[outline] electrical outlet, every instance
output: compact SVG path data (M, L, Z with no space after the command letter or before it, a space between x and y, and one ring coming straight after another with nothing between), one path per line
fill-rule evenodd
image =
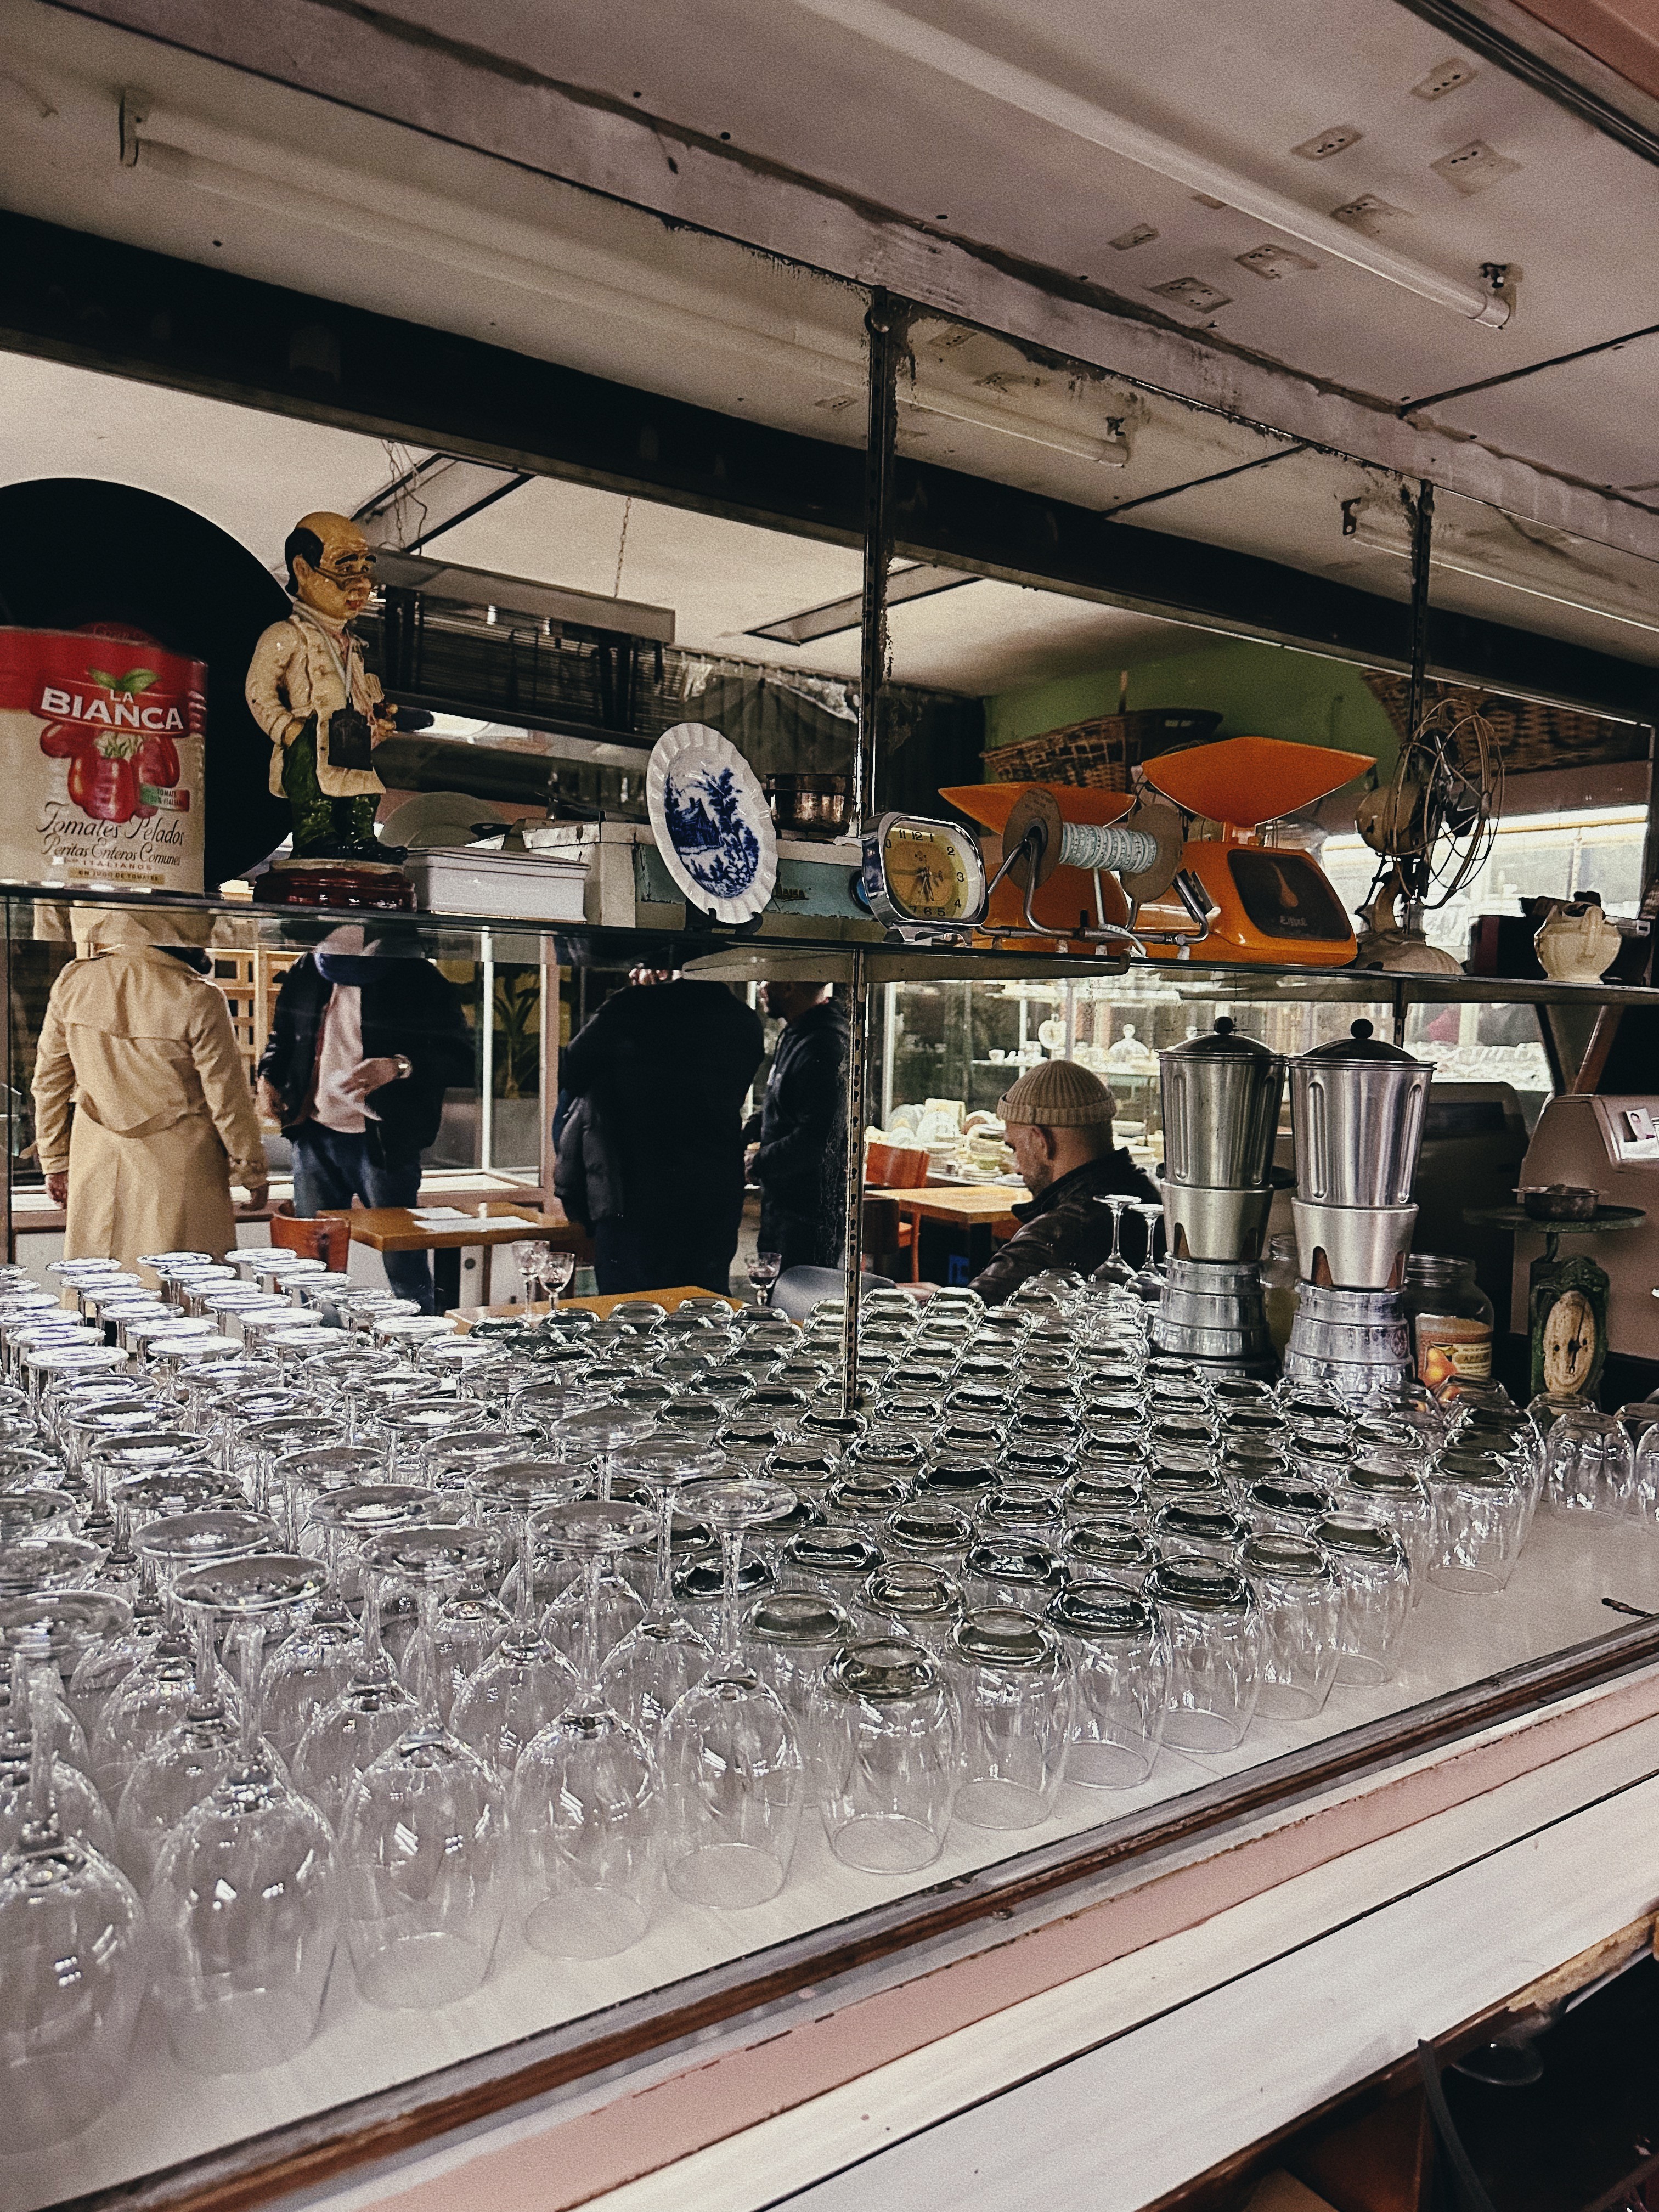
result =
M1474 63L1454 58L1441 63L1412 88L1413 96L1425 101L1437 100L1467 84L1479 73Z
M1148 290L1196 313L1208 313L1231 302L1231 297L1190 275L1150 287Z
M1489 145L1477 139L1430 163L1431 168L1462 194L1473 195L1486 190L1522 165L1497 152Z
M1127 251L1156 240L1159 234L1157 229L1145 223L1140 223L1109 240L1110 246L1118 251Z
M1341 153L1360 140L1363 134L1358 126L1352 124L1330 127L1291 149L1297 157L1310 161L1321 161Z
M1372 239L1385 235L1390 222L1401 219L1410 220L1407 211L1389 203L1374 194L1366 193L1333 209L1332 218Z
M1269 242L1234 258L1240 265L1259 277L1273 280L1316 269L1317 262L1290 249Z

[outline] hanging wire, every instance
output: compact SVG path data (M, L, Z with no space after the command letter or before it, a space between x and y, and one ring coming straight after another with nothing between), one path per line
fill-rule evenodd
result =
M625 499L613 587L613 598L619 599L620 595L627 539L633 501L631 495Z

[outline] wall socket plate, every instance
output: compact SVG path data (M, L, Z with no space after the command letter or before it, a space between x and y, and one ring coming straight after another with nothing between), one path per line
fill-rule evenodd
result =
M1411 88L1413 96L1425 101L1437 100L1468 83L1479 73L1474 63L1452 57L1443 62Z
M1317 269L1319 264L1313 258L1277 244L1265 243L1244 253L1234 257L1238 264L1262 279L1273 280Z
M1430 167L1462 194L1472 195L1483 191L1520 168L1521 164L1498 153L1487 143L1476 139L1431 162Z
M1409 213L1374 194L1365 193L1330 210L1333 219L1342 222L1364 235L1374 238L1387 236L1390 223L1397 220L1410 220Z
M1197 313L1207 313L1231 303L1231 297L1194 276L1188 276L1149 287L1149 290Z
M1293 147L1291 150L1296 156L1310 161L1325 160L1345 150L1360 140L1364 134L1357 125L1346 124L1329 128Z

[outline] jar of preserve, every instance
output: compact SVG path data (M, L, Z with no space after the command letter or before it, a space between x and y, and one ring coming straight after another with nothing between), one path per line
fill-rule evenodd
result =
M1455 1256L1413 1252L1408 1255L1402 1304L1412 1327L1417 1378L1437 1395L1455 1393L1462 1385L1490 1382L1496 1309L1476 1280L1474 1261Z

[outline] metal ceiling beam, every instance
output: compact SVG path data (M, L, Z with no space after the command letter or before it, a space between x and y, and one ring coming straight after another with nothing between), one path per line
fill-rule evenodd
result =
M602 91L565 84L523 64L349 0L264 0L258 9L225 7L221 0L45 0L45 4L155 40L663 217L866 287L885 287L925 307L1185 400L1195 406L1495 505L1527 520L1659 559L1659 516L1537 459L1500 453L1461 434L1396 416L1397 398L1355 392L1176 323L1144 303L927 223L663 118Z
M856 547L863 542L866 461L861 447L836 445L611 382L490 345L8 213L0 213L0 347L268 410ZM913 459L899 459L893 472L894 556L1070 593L1152 616L1396 670L1410 659L1408 610L1400 602L1243 552L1109 520L1094 510ZM1430 629L1429 671L1638 720L1659 714L1659 671L1469 617L1436 612Z

